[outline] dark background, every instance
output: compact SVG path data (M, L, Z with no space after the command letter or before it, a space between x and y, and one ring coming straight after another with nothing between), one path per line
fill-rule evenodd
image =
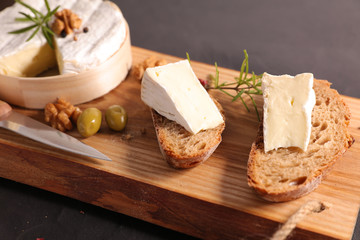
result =
M191 59L212 64L216 61L220 66L239 70L243 57L243 50L246 49L250 57L250 69L258 74L266 71L272 74L289 74L293 75L304 72L312 72L316 78L329 80L341 94L360 98L360 84L358 80L360 64L360 1L318 0L305 0L301 1L289 0L262 1L256 0L249 1L239 0L181 0L177 1L163 0L114 0L122 10L130 26L131 38L133 45L185 58L188 51ZM35 240L37 236L48 239L88 240L107 239L191 239L191 237L144 222L71 199L0 178L0 239L24 239ZM13 0L0 0L0 10L12 4ZM360 239L359 223L353 239Z

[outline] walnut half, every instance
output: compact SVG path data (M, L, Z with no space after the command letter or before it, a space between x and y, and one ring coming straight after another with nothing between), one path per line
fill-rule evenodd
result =
M57 12L56 12L55 16L56 18L53 23L52 28L53 32L59 36L65 36L72 33L74 29L80 29L82 22L82 21L78 16L78 15L74 13L69 9L64 9L64 10Z
M45 115L45 121L49 123L52 127L64 132L67 130L71 130L73 129L73 125L77 123L77 119L81 113L81 110L77 107L74 106L65 100L61 98L58 98L56 103L48 103L45 107L44 111Z
M168 62L164 59L158 59L154 56L147 57L144 61L137 64L132 68L131 75L135 77L136 79L141 80L145 71L148 67L152 67L166 65L167 63Z

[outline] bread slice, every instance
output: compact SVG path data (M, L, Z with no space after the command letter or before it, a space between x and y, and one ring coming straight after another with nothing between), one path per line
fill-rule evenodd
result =
M202 163L209 158L212 153L213 153L220 143L222 139L221 135L225 127L225 123L223 123L214 128L200 131L196 134L192 134L183 127L174 121L168 119L157 113L155 110L151 109L152 118L161 152L164 158L165 158L169 165L175 168L189 168L194 167ZM214 99L213 100L220 111L224 119L225 119L223 110L220 104Z
M277 202L287 201L299 198L309 193L315 189L333 166L336 161L353 143L354 139L349 133L347 128L350 121L350 113L349 109L336 90L330 89L330 82L323 80L314 80L314 89L316 96L316 103L312 112L312 127L310 140L307 151L303 151L297 147L286 148L282 148L265 153L264 148L263 129L261 123L260 125L257 138L253 144L249 156L247 172L249 186L253 188L262 197L267 200Z

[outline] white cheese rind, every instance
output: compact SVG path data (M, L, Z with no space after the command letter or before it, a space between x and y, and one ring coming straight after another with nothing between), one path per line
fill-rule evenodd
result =
M294 77L289 75L274 76L264 72L262 79L262 88L264 100L264 115L263 124L264 146L265 152L266 152L283 147L298 147L305 151L306 151L310 139L311 129L311 116L312 110L315 104L315 93L313 89L313 74L309 73L298 74Z
M52 58L47 61L48 66L44 65L43 67L34 66L34 59L43 57L44 52L40 51L46 47L44 47L46 43L45 38L41 35L41 31L30 41L26 42L30 35L32 34L33 30L20 34L9 34L9 32L30 26L32 24L28 22L21 22L15 21L15 18L23 16L18 13L23 12L27 14L33 15L30 10L17 3L16 3L0 12L0 21L1 25L0 38L0 74L11 76L25 76L30 69L38 68L39 70L34 72L37 74L55 65L55 56L52 52ZM45 5L43 0L24 0L24 2L45 13ZM49 1L49 3L53 3L56 1ZM45 55L50 56L51 54L47 54ZM35 71L32 69L31 73Z
M141 99L149 106L165 117L176 122L184 127L190 133L195 134L202 130L213 128L224 122L220 112L196 76L187 60L183 60L178 62L152 68L147 68L142 79L141 94Z
M109 1L95 0L79 0L72 3L66 2L62 5L62 8L69 8L82 19L82 25L90 30L86 33L81 32L76 35L78 41L74 41L74 35L68 35L66 38L56 37L56 53L59 66L59 70L61 74L73 73L77 73L91 69L99 65L108 59L120 48L126 37L126 22L119 8L113 3Z
M55 37L56 51L60 74L73 73L79 73L93 68L103 63L118 51L126 37L126 22L119 8L113 3L109 1L95 0L48 0L49 4L52 10L59 5L62 7L58 10L66 9L70 9L80 17L83 22L82 26L89 27L89 33L83 33L81 28L76 35L78 41L74 41L74 34L69 35L65 38ZM50 48L43 48L47 43L40 30L35 37L30 41L26 42L26 39L31 35L33 31L21 34L9 34L9 32L29 26L32 23L26 22L16 22L15 18L23 16L18 13L22 12L33 15L30 10L17 3L0 12L0 19L2 30L0 33L0 74L11 76L34 76L49 68L54 66L56 61L54 54ZM43 13L47 12L44 0L25 0L23 1ZM36 61L44 56L50 57L48 61ZM24 71L24 69L40 69L37 71ZM46 54L40 49L48 49Z

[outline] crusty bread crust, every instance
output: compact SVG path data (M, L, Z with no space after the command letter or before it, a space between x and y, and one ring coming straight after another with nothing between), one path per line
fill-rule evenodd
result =
M163 156L170 166L177 168L192 168L206 161L219 145L222 139L221 135L225 127L225 122L212 129L205 130L193 135L187 131L180 125L175 122L168 119L159 114L153 109L151 109L151 113L160 149ZM225 120L223 109L219 103L214 99L213 99L224 119Z
M330 82L323 80L314 80L314 88L316 95L316 102L312 114L312 125L311 136L307 152L305 152L295 147L291 148L282 148L265 153L264 148L263 128L261 123L259 127L258 134L249 154L248 167L248 185L254 189L261 197L269 201L278 202L293 200L301 197L313 191L317 187L332 168L336 161L353 144L354 139L348 132L347 128L350 121L350 112L348 107L341 98L337 91L330 88Z

